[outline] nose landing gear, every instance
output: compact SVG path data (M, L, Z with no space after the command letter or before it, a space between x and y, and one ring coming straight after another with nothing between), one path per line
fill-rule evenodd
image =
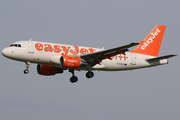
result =
M27 70L26 68L24 71L24 74L28 74L29 72L28 68Z
M26 64L26 69L24 70L24 74L28 74L29 72L28 67L29 69L30 63L31 62L25 62Z

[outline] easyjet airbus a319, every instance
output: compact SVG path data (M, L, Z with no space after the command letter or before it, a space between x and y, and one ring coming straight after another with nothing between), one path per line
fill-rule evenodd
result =
M2 55L8 58L26 63L26 68L24 71L25 74L29 73L29 70L28 70L30 63L37 63L37 72L41 75L47 75L45 76L54 75L59 73L63 73L64 70L69 70L72 74L70 81L73 83L77 82L78 80L74 73L75 70L79 71L82 70L89 71L85 74L87 78L91 78L95 75L92 71L96 70L101 71L116 71L129 70L149 67L161 65L169 63L166 59L177 55L172 55L174 54L158 57L159 51L165 30L166 26L157 25L149 34L144 40L138 43L133 43L126 45L109 49L102 49L86 47L70 45L50 43L37 41L22 41L16 42L12 44L8 47L2 50ZM138 45L134 50L130 51L129 52L128 48Z

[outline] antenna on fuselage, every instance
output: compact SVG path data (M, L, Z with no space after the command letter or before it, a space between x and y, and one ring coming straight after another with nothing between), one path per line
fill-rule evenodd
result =
M28 40L31 41L33 39Z

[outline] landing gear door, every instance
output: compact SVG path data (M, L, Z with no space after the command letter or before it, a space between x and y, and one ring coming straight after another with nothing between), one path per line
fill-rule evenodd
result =
M136 54L133 54L132 52L131 57L131 65L136 65Z
M28 53L34 53L34 46L32 41L28 41Z

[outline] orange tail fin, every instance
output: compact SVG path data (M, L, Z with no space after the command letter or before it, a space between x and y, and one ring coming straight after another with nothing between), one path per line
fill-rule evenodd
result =
M166 26L158 25L149 33L149 34L143 41L139 42L139 46L135 49L130 52L132 52L142 54L149 55L157 57L160 49L161 44L165 30Z

